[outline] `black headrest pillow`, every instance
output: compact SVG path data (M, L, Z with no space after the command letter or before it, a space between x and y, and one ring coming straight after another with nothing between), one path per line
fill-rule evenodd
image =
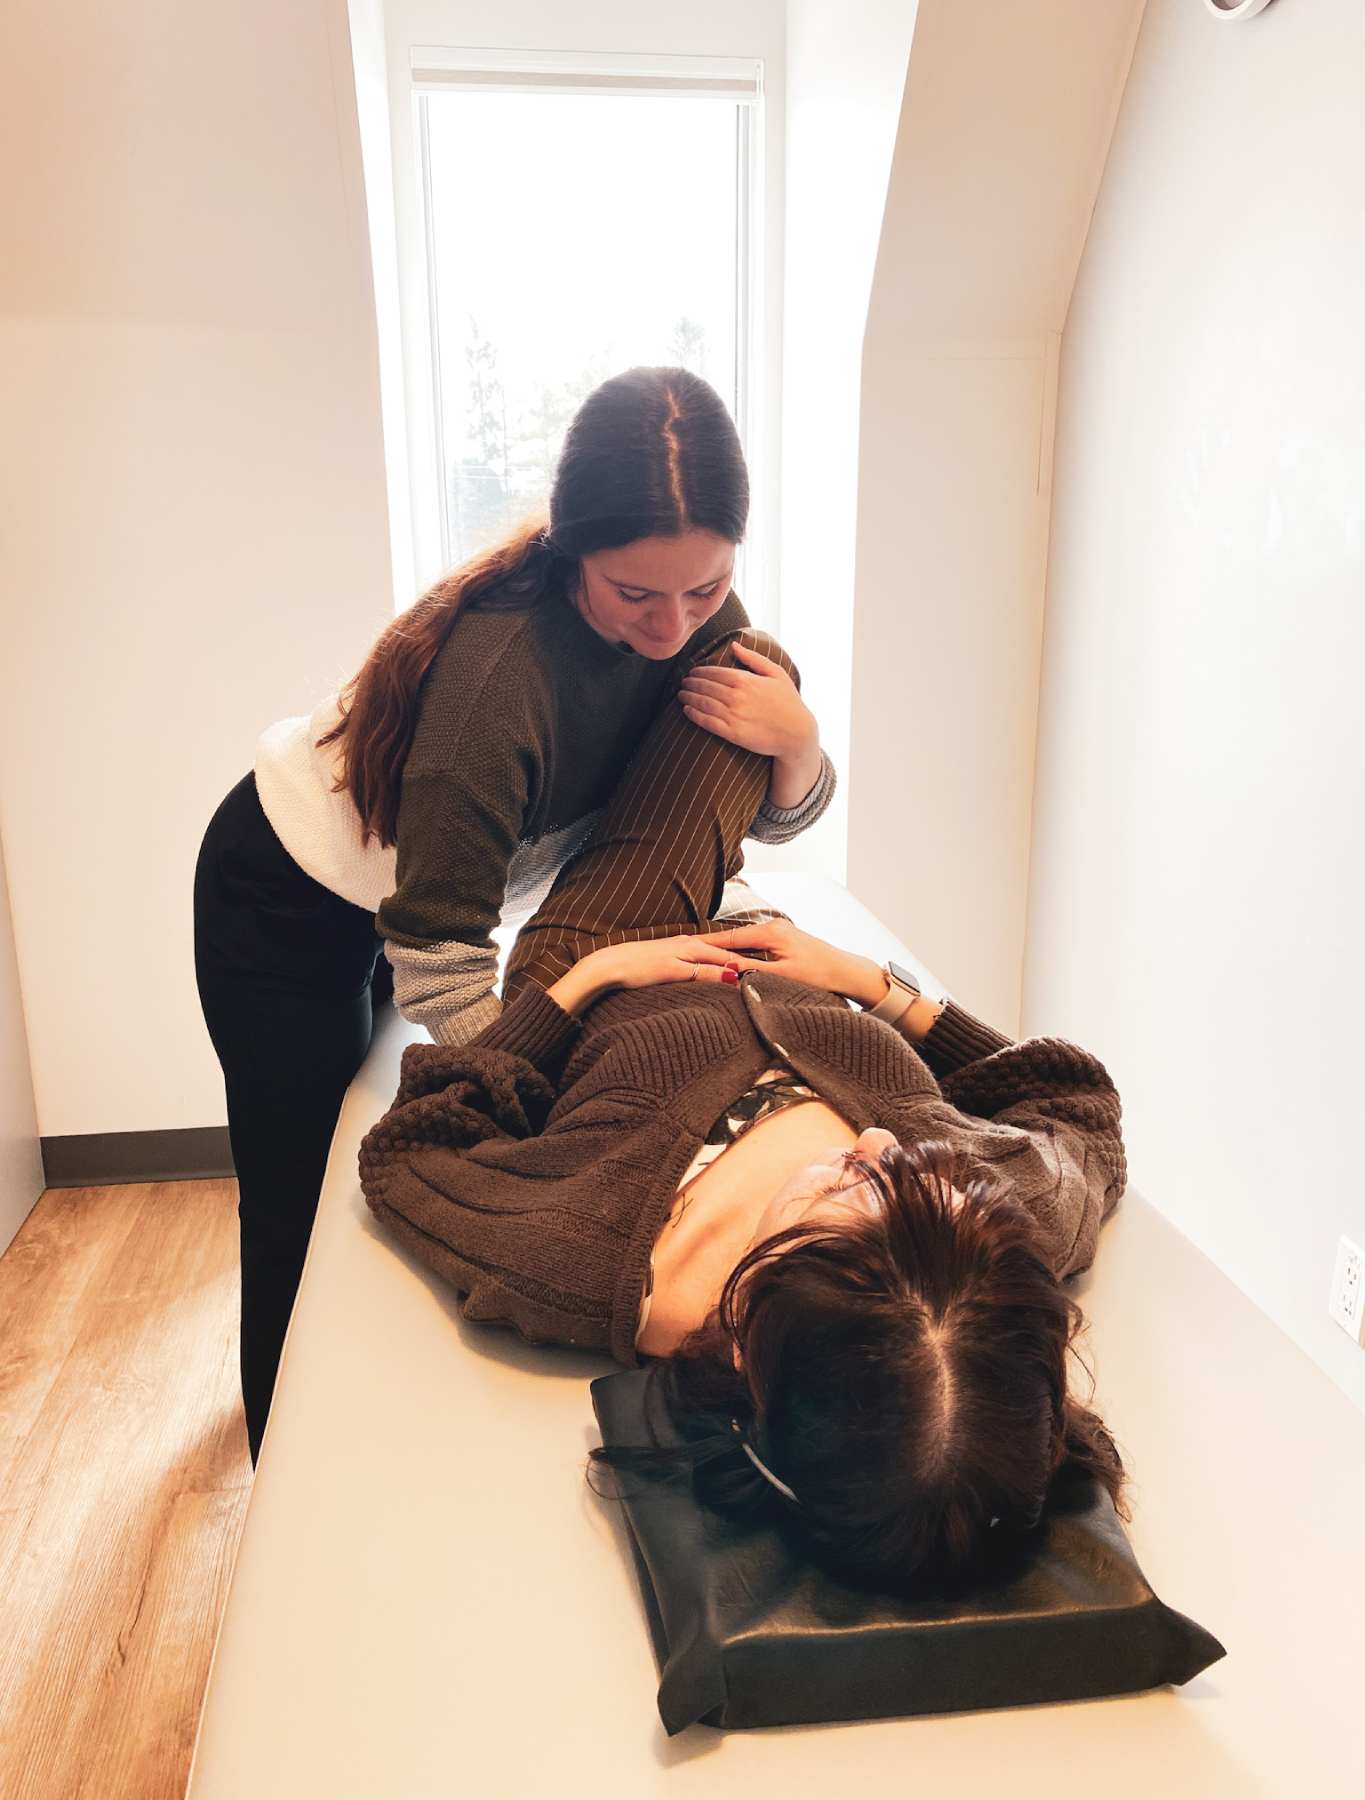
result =
M736 1524L697 1502L687 1479L632 1472L615 1476L660 1667L659 1712L670 1736L697 1722L731 1728L911 1715L1097 1697L1186 1682L1226 1653L1222 1645L1197 1623L1163 1604L1144 1578L1110 1499L1098 1480L1079 1481L1046 1515L1007 1571L958 1600L912 1600L877 1596L847 1586L796 1556L776 1528ZM682 1442L646 1369L595 1379L590 1393L604 1443L613 1447Z

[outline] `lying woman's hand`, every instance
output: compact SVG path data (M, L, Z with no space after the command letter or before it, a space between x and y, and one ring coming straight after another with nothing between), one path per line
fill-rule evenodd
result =
M887 982L879 966L873 960L841 949L803 931L786 919L774 919L715 932L697 940L731 955L743 970L772 970L783 976L851 998L863 1005L874 1005L887 993Z
M691 980L736 982L738 978L737 959L700 936L680 935L667 938L607 946L591 953L579 966L592 965L595 978L606 987L638 988Z
M661 939L606 946L588 954L546 991L563 1010L575 1015L600 996L615 988L638 988L696 980L700 981L738 983L738 959L699 936L680 935Z

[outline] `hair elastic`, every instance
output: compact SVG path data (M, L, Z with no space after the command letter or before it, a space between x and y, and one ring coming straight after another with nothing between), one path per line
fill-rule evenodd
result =
M754 1466L771 1485L794 1503L800 1504L793 1489L775 1475L759 1457L745 1436L737 1420L731 1419L732 1430L741 1436L741 1447Z
M794 1503L800 1505L797 1496L790 1486L777 1477L760 1458L746 1438L738 1421L732 1418L731 1429L741 1437L741 1447L753 1465L771 1485ZM992 1528L1000 1524L1000 1516L991 1516L988 1526Z

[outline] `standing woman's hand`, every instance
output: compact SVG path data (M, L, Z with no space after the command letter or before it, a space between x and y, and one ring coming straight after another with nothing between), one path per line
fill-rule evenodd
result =
M697 725L741 747L773 758L774 766L768 793L769 804L779 808L796 807L809 793L819 775L821 764L818 724L789 674L777 663L736 638L731 647L742 668L706 663L693 666L679 686L678 697L686 716Z

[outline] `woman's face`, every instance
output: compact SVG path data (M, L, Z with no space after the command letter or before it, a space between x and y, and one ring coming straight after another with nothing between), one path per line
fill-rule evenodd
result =
M732 583L736 545L709 531L692 529L676 536L645 537L619 548L594 552L580 559L581 579L575 602L588 624L611 643L622 643L652 660L666 660L679 653L693 633L723 604Z
M834 1147L795 1173L768 1201L758 1219L748 1248L795 1224L835 1224L863 1213L879 1213L883 1207L881 1192L870 1171L875 1169L884 1151L898 1147L896 1135L882 1128L869 1128L860 1134L851 1150ZM956 1189L952 1190L952 1206L960 1206L964 1197Z
M880 1192L868 1173L885 1149L896 1146L898 1141L892 1133L879 1127L862 1131L851 1150L836 1146L797 1171L769 1200L759 1215L751 1241L751 1246L795 1224L836 1222L859 1212L877 1212L882 1206Z

